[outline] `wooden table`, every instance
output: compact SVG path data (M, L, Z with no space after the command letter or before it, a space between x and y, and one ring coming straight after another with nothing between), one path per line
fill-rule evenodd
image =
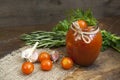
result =
M40 30L44 30L48 31L51 30L53 25L56 25L54 24L49 24L45 25L32 26L28 26L12 27L0 27L0 58L1 58L6 55L10 53L12 53L10 52L24 46L24 42L22 42L19 38L21 34L26 33L33 31ZM101 23L101 28L105 29L112 32L113 33L118 34L116 35L120 35L120 16L113 16L115 17L111 17L100 19L99 18L100 25ZM113 67L117 66L119 66L115 68L111 68L111 70L107 72L104 73L104 71L101 71L97 76L96 74L97 78L94 76L96 78L91 79L90 77L91 80L120 80L120 67L119 63L118 65L116 65L117 63L114 65L113 66ZM106 56L110 56L112 57L116 59L112 59L118 61L120 64L120 54L115 51L112 49L108 50L107 49L105 56L108 57ZM77 80L75 79L79 80L81 73L80 74L81 69L76 70L73 74L72 74L65 79L66 80L74 80L72 79ZM94 64L92 67L88 67L90 68L94 68ZM108 59L106 58L106 60L110 60ZM103 63L100 64L104 65ZM110 63L111 65L112 65L112 63ZM104 54L100 55L101 56ZM87 73L82 73L85 74ZM92 75L87 75L90 76ZM111 67L112 67L112 66L109 66ZM102 74L102 78L101 76ZM86 78L85 80L87 80ZM110 52L110 55L109 54Z

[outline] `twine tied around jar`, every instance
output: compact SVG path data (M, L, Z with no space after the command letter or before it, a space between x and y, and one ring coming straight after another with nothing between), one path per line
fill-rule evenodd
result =
M88 32L82 31L82 28L81 30L79 23L78 25L78 21L76 21L72 23L74 25L71 25L71 29L75 32L74 35L75 37L76 35L75 40L75 41L80 40L82 39L85 43L89 44L92 40L89 35L88 37L88 35L95 34L98 32L99 32L99 27L95 30Z

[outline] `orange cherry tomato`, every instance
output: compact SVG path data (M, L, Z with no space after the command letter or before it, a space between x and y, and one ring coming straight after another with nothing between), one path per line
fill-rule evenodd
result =
M64 69L69 69L73 67L73 63L72 59L68 57L63 57L65 58L62 58L61 64Z
M82 20L78 20L78 23L81 29L82 28L83 29L87 27L87 25L86 21Z
M22 65L22 69L21 69L23 73L28 75L28 74L32 73L34 69L34 65L30 62L24 62Z
M42 54L41 52L38 58L38 61L41 62L43 62L41 61L48 59L46 60L50 60L50 54L46 52L42 52Z
M51 60L43 60L40 65L42 70L48 71L52 69L53 64Z

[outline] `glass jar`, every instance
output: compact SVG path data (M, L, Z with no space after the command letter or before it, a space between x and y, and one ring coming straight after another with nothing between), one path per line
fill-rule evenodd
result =
M88 26L87 28L83 29L81 29L79 25L77 24L79 23L73 22L73 25L72 23L71 27L67 33L66 38L66 49L68 54L73 60L76 64L83 66L88 66L92 64L96 59L98 56L99 55L102 44L102 36L98 26Z

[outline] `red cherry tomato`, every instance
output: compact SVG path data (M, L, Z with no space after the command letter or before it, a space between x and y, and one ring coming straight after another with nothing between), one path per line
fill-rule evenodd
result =
M42 54L41 52L38 58L38 61L41 62L43 62L41 61L48 59L46 60L50 60L50 54L46 52L42 52Z
M53 64L51 60L43 60L40 65L42 70L48 71L52 69Z
M78 23L81 29L83 29L87 27L87 25L86 21L82 20L78 20Z
M28 74L32 73L34 69L34 65L30 62L25 62L22 64L22 68L21 69L24 74Z
M73 67L73 63L72 59L68 57L63 57L65 58L62 58L61 64L64 69L69 69Z

